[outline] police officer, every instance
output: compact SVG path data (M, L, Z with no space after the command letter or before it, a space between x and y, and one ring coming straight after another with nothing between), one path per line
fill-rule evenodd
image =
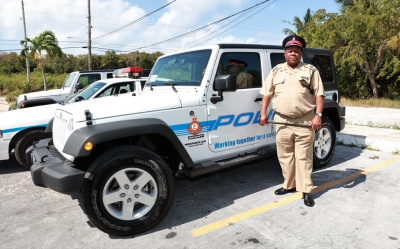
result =
M229 73L232 74L237 74L236 80L237 86L238 89L245 88L253 87L254 86L255 78L249 73L245 71L246 66L247 68L247 63L240 60L234 58L229 60Z
M275 195L283 195L294 191L302 192L305 206L313 207L315 203L311 194L313 184L311 176L313 168L313 143L315 135L314 130L321 129L321 121L324 102L324 91L322 81L318 70L312 65L301 62L303 49L307 46L305 40L299 36L288 36L283 41L284 55L286 62L275 66L268 75L260 92L263 96L261 113L260 118L260 125L268 124L268 119L266 111L272 97L274 97L273 105L272 107L276 113L273 120L277 122L298 125L308 125L310 127L286 125L276 125L276 141L278 158L281 166L284 179L283 186L275 191Z

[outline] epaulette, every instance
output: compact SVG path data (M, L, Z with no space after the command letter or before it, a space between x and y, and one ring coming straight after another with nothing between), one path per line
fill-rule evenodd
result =
M282 69L286 69L286 68L282 66L285 64L278 64L271 70L275 73L278 71L282 71Z
M306 64L306 62L303 66L303 68L308 69L311 71L315 71L318 69L316 67L311 64Z
M310 69L310 70L315 71L318 69L314 66L315 65L309 64L308 65Z

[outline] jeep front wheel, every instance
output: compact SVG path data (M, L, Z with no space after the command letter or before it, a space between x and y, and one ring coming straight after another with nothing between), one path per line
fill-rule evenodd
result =
M336 142L336 133L334 125L329 118L323 117L322 121L322 125L320 129L315 132L314 149L314 155L313 162L314 168L320 168L328 164L332 157L334 153L334 149Z
M122 146L113 149L105 153L94 161L88 170L90 177L85 180L83 191L83 199L85 212L93 224L102 231L111 235L120 236L126 236L136 234L147 230L158 224L165 216L168 212L172 204L174 193L174 188L173 177L166 163L156 154L150 150L135 146Z

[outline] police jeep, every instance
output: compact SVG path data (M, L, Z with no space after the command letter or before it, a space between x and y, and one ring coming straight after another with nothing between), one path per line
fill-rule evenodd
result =
M42 140L33 147L31 172L33 183L65 194L81 193L84 210L90 220L97 228L111 235L124 236L140 233L157 225L166 215L172 204L174 195L174 173L181 171L189 177L195 177L276 154L274 126L258 126L262 97L259 93L263 81L274 66L284 61L283 50L280 46L260 45L220 44L186 50L160 57L156 62L141 93L115 98L108 98L59 107L46 131L53 132L53 138ZM344 128L345 107L337 105L339 96L332 56L329 50L306 48L303 52L303 60L316 66L320 70L326 93L322 128L316 132L314 147L314 163L316 168L326 165L333 155L337 132ZM233 58L247 63L246 71L254 76L255 82L251 88L237 89L236 76L228 73L229 63ZM271 120L274 112L268 107L268 116Z

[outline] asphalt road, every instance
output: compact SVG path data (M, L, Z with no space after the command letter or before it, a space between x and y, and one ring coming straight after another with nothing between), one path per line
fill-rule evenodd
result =
M281 171L276 157L243 166L193 180L183 178L175 180L176 192L173 206L166 218L155 228L137 236L126 238L112 237L91 226L79 205L78 196L63 195L47 189L34 186L30 178L30 172L25 170L13 160L0 163L0 248L172 248L176 249L181 248L290 248L400 248L400 204L399 200L400 184L399 178L400 156L384 152L364 150L356 147L337 146L332 160L328 166L320 170L315 170L313 176L315 188L314 193L316 204L312 209L303 204L300 194L290 194L283 196L274 195L274 190L280 187L282 182Z

